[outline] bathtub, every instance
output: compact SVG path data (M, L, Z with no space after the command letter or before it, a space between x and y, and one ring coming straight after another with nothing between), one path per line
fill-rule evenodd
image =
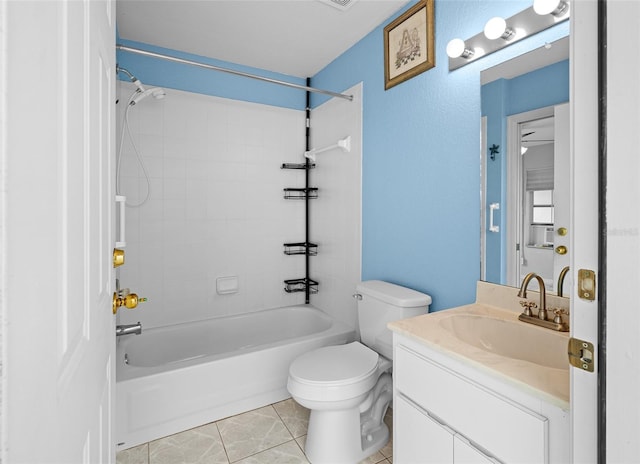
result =
M118 451L230 416L286 399L290 396L286 388L289 364L299 355L317 347L352 342L356 335L354 329L330 317L312 306L290 306L166 327L143 330L141 335L118 336L116 354L116 440Z

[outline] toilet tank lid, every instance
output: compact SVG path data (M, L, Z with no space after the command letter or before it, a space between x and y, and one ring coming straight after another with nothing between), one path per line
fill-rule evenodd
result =
M390 304L401 307L411 307L426 306L431 304L432 299L429 295L404 287L387 282L376 280L368 280L360 283L356 286L358 293L363 294Z

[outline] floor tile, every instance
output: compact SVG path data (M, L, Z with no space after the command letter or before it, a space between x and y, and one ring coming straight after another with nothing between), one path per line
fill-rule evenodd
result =
M116 454L116 464L149 464L149 456L148 443L135 447L131 448L120 451Z
M290 399L274 404L273 406L287 428L293 436L295 438L305 435L307 433L310 411L300 405L292 399Z
M373 464L382 463L386 464L388 457L384 455L380 452L377 452L372 455L361 461L359 464ZM295 440L302 450L306 449L305 448L306 434L305 436L299 437Z
M308 464L304 451L309 414L308 410L290 399L278 403L167 437L143 445L118 452L115 464L270 464ZM360 463L364 464L392 464L392 438L386 446ZM384 419L392 435L392 410L389 409Z
M359 462L359 464L370 464L385 463L387 458L383 455L382 455L379 451Z
M264 451L236 462L235 464L308 464L308 461L300 448L294 439L290 441L275 447Z
M212 423L157 440L149 442L149 464L228 464L227 456L216 424Z
M292 436L272 406L268 406L222 420L217 423L229 460L233 462L292 440Z

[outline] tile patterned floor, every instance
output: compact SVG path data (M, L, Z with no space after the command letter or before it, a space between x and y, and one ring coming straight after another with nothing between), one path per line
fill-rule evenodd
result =
M117 464L302 464L309 463L304 454L304 445L308 423L309 411L296 403L292 398L284 401L176 434L135 447L117 453ZM384 448L362 462L362 464L392 464L392 445L391 440ZM391 431L392 417L390 409L385 420Z

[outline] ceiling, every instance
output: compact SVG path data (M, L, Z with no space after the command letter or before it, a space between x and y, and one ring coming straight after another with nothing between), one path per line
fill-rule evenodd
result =
M341 3L349 3L345 9L328 0L117 0L117 25L120 38L157 46L303 78L314 75L408 3L408 0L332 0ZM382 35L380 39L380 48L384 45Z

